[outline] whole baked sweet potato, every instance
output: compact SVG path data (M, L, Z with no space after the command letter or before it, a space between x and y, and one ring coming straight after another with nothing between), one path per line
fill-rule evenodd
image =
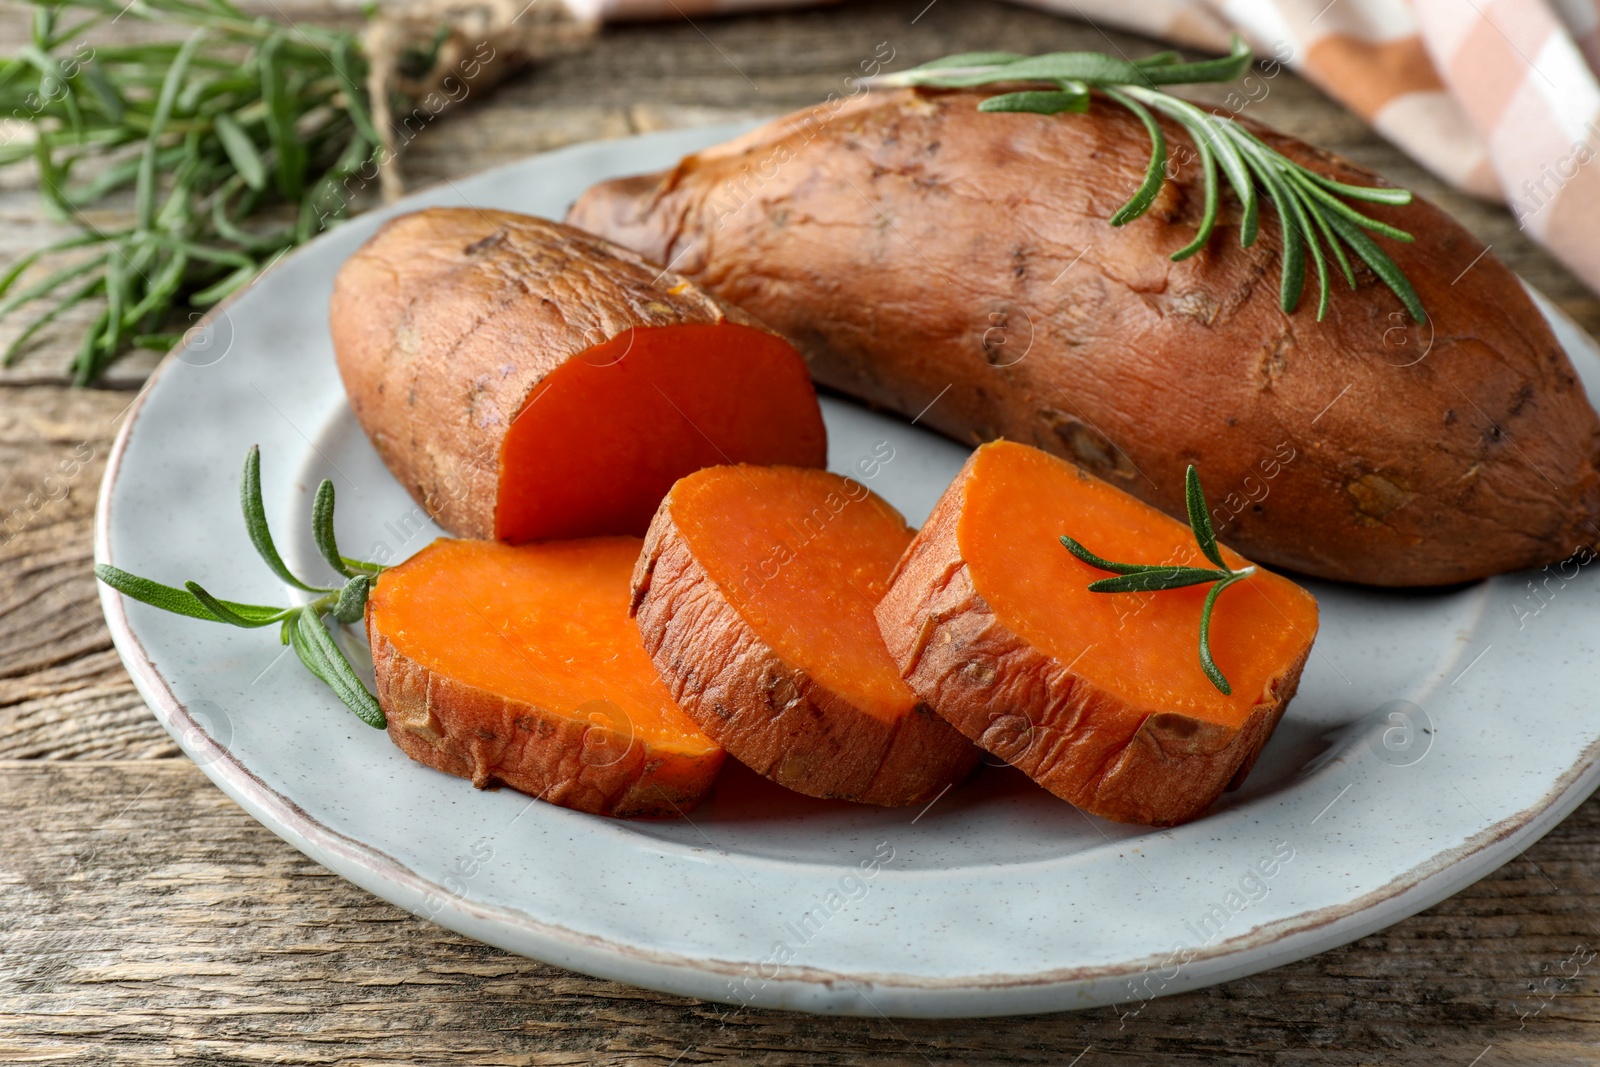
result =
M1318 576L1395 587L1457 582L1563 558L1600 538L1599 424L1565 355L1514 275L1442 211L1428 203L1362 209L1417 236L1414 245L1379 239L1419 294L1431 322L1413 325L1393 293L1358 263L1358 290L1337 286L1326 321L1316 322L1313 299L1287 314L1279 306L1280 219L1266 208L1259 240L1241 249L1238 205L1225 194L1222 219L1209 245L1187 261L1168 258L1193 239L1204 207L1200 169L1185 133L1165 125L1175 164L1148 214L1118 229L1106 221L1139 184L1149 160L1149 139L1135 117L1101 99L1085 115L981 114L975 92L909 90L866 94L841 107L804 110L657 174L602 183L581 197L567 220L675 268L784 333L806 353L817 382L909 415L966 443L1008 437L1066 457L1173 515L1183 515L1185 466L1204 470L1219 535L1252 559ZM1368 170L1253 125L1276 150L1344 183L1383 184Z
M336 279L330 324L338 363L355 414L393 474L445 529L460 536L517 540L643 533L659 502L676 479L702 467L732 461L822 466L827 452L821 414L803 360L789 343L687 280L642 262L636 255L558 223L514 213L476 209L430 209L391 220L343 265Z

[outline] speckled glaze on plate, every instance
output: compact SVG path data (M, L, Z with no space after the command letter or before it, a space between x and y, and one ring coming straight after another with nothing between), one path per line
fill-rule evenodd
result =
M213 780L257 819L322 864L387 900L481 941L582 972L731 1004L872 1016L973 1016L1106 1006L1134 1014L1151 998L1256 972L1350 941L1428 906L1506 862L1556 824L1595 788L1600 709L1591 681L1600 658L1600 587L1585 567L1575 574L1515 574L1449 591L1382 593L1313 582L1324 624L1298 695L1246 784L1203 820L1167 831L1121 826L1087 817L999 765L921 811L876 809L798 797L732 765L710 801L681 822L622 822L573 813L506 790L487 793L409 761L379 732L361 725L266 635L174 617L100 590L119 653L157 717ZM270 603L291 595L254 559L237 510L238 467L248 445L261 444L267 507L293 566L317 569L307 531L312 488L326 475L338 486L340 540L351 554L399 560L437 533L381 465L349 413L331 355L325 310L337 266L388 215L426 205L478 205L560 217L579 191L601 178L657 168L739 131L726 127L659 134L562 150L432 189L342 227L281 263L209 321L162 367L124 423L100 491L96 559L167 581L193 578L226 597ZM965 449L902 422L827 399L831 467L842 472L893 449L868 483L919 523L964 458ZM1600 354L1586 336L1545 306L1592 395L1600 395Z

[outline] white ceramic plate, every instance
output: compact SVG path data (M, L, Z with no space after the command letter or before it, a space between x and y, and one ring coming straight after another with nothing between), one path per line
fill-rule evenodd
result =
M1090 818L998 766L919 813L810 800L774 787L732 763L711 800L681 822L621 822L570 812L509 791L485 792L409 761L380 732L363 726L265 634L176 618L102 590L103 605L122 658L160 721L225 792L276 833L334 871L384 898L476 939L579 971L711 1000L830 1013L945 1016L1021 1013L1112 1004L1133 1013L1149 998L1249 974L1347 942L1426 907L1504 863L1556 824L1595 788L1600 705L1593 697L1600 587L1587 571L1566 579L1514 574L1449 592L1379 593L1314 582L1323 627L1296 699L1245 787L1203 820L1170 831L1125 827ZM379 462L349 413L332 358L325 315L338 265L390 214L430 204L475 204L561 217L570 201L594 180L656 168L737 131L725 128L674 132L562 150L430 190L342 227L274 268L167 361L124 424L101 491L96 558L170 583L193 577L224 597L272 604L290 595L254 558L237 511L237 475L247 446L261 444L267 506L294 567L317 571L307 531L312 488L326 475L338 486L340 540L353 555L398 559L423 546L436 532ZM887 439L895 454L870 485L919 523L965 456L958 445L847 403L826 401L832 467L845 471ZM1600 354L1573 325L1551 316L1593 396L1600 385Z

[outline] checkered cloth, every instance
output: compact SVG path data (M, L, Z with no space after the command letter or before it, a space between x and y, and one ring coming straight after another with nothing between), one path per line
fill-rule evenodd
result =
M1600 0L1017 0L1064 16L1143 34L1200 50L1226 51L1232 33L1242 34L1259 56L1278 58L1347 107L1441 178L1480 197L1506 202L1523 227L1592 287L1600 292L1600 165L1593 165L1600 147ZM690 15L787 6L800 0L570 0L569 4L601 19Z

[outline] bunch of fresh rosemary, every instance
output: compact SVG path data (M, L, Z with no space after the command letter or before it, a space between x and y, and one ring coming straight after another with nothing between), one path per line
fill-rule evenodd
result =
M385 566L344 557L339 551L334 532L335 490L330 480L322 480L314 499L312 522L314 541L324 559L345 581L339 586L315 586L300 579L288 569L275 546L265 516L261 490L259 449L253 445L246 457L241 480L241 502L248 534L259 555L276 576L292 587L316 595L309 603L288 608L220 600L194 580L177 589L103 563L95 566L95 576L127 597L176 614L251 629L278 624L282 644L290 646L310 672L325 683L363 722L378 728L386 727L386 718L376 699L358 677L328 629L324 617L344 626L362 621L368 595Z
M2 356L9 363L41 328L86 300L104 304L82 341L74 363L75 381L88 383L129 346L163 349L174 344L196 309L208 307L249 282L262 267L344 214L353 191L375 174L380 145L365 95L366 66L355 34L307 25L290 27L242 12L226 0L36 0L31 43L0 64L0 112L14 136L0 147L0 166L34 160L47 207L82 232L23 257L0 276L0 318L27 307L39 309ZM90 43L114 38L113 23L140 18L189 30L182 41L132 44ZM101 225L89 212L109 199L131 195L131 221ZM72 262L23 287L18 280L43 257L70 257Z
M1329 301L1327 257L1332 257L1351 288L1357 287L1354 270L1343 246L1348 246L1395 294L1417 322L1425 322L1425 312L1410 282L1365 230L1409 243L1411 234L1370 217L1345 203L1346 199L1386 205L1405 205L1413 198L1407 190L1349 185L1327 178L1278 153L1244 125L1166 93L1161 86L1234 81L1250 67L1251 53L1237 36L1228 57L1186 64L1172 51L1132 61L1100 53L1053 53L1028 57L1007 51L954 54L913 69L875 79L877 84L950 88L1041 83L1051 88L1005 92L984 99L978 109L991 112L1082 113L1088 110L1092 89L1135 114L1149 134L1152 152L1143 181L1130 199L1109 220L1121 227L1148 211L1163 183L1168 161L1166 138L1152 111L1174 120L1193 140L1203 175L1204 209L1195 239L1170 257L1178 261L1193 255L1210 241L1219 213L1219 168L1241 203L1240 242L1248 248L1259 234L1259 187L1279 215L1283 241L1280 301L1285 313L1295 310L1303 290L1308 250L1319 281L1318 321L1325 317Z

